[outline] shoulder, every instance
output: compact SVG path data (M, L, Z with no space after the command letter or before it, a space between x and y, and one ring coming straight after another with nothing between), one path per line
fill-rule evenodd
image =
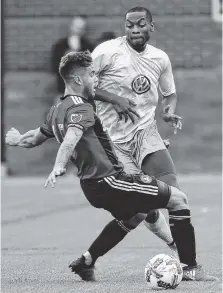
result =
M158 61L163 69L165 69L170 61L168 54L164 51L154 46L148 44L147 47L148 53L152 59L154 59Z
M117 53L122 45L125 41L125 37L118 37L118 38L106 41L100 44L96 47L92 53L93 57L95 56L93 55L109 55L111 56Z
M94 113L94 109L92 105L88 102L79 97L72 96L68 98L66 102L65 100L65 107L68 113L69 112L76 112L89 113L93 114Z

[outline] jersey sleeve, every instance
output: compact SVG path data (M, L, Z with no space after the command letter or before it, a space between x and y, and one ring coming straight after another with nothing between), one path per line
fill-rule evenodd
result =
M168 56L166 54L166 62L165 67L160 77L159 82L159 89L161 92L163 96L167 96L172 94L176 92L175 84L173 75L172 70L172 68L170 60Z
M52 119L52 115L54 110L54 106L52 106L46 117L45 122L41 125L40 130L45 136L50 138L54 137L54 133L53 133L51 121Z
M80 105L71 107L67 110L65 118L65 128L67 129L70 127L76 127L82 130L83 131L87 130L89 127L93 126L95 122L94 113L93 107L89 104L82 104Z
M106 70L112 66L112 53L109 49L108 41L97 46L94 50L91 55L92 55L93 62L96 75L99 76L102 72Z

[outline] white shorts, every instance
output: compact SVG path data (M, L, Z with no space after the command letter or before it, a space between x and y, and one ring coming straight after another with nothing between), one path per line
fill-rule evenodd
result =
M161 137L158 132L156 121L155 121L145 129L137 131L132 140L124 143L115 143L114 145L116 154L119 160L123 163L124 167L124 171L128 174L136 174L141 172L141 167L143 159L149 154L157 151L166 149L165 145Z

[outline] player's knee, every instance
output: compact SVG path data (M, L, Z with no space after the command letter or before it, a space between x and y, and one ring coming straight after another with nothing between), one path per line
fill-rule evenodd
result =
M156 222L159 216L159 210L151 210L147 215L146 219L145 220L146 222L151 223L151 224Z
M168 209L170 210L174 210L189 209L188 199L185 193L178 189L174 187L171 187L171 194L169 202L167 206Z
M130 219L128 220L123 221L124 226L128 229L131 230L135 229L146 217L148 215L144 214L138 214L136 215Z

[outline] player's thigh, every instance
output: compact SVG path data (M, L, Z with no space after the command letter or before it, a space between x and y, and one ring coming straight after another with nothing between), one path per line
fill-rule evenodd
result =
M137 163L140 167L141 168L142 167L142 163L144 159L146 156L161 150L165 150L166 148L164 143L157 129L156 123L155 121L145 129L139 131L135 137L134 139L135 141L135 158Z
M173 186L179 188L178 180L177 179L176 170L172 159L167 149L163 150L160 150L153 153L149 154L143 159L142 164L142 171L146 174L153 176L171 186Z
M170 196L170 191L166 184L162 182L157 182L157 180L146 175L132 175L120 174L118 177L112 176L104 178L104 181L108 184L104 189L108 190L110 188L109 192L104 193L105 205L105 209L109 210L116 219L121 220L128 220L132 217L139 213L147 213L151 210L160 208L164 208L167 206Z
M124 144L114 144L114 149L119 161L124 165L124 171L128 174L136 174L141 172L141 171L137 165L136 162L131 154L129 142Z

